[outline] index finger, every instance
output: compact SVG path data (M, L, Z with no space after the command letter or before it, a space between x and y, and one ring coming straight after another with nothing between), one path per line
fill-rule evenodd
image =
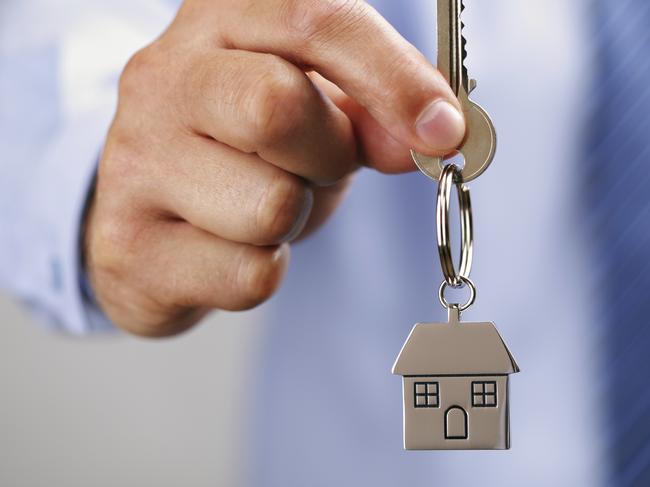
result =
M271 52L299 65L313 68L366 108L375 119L393 136L401 142L419 151L433 155L445 154L459 146L465 134L465 125L460 105L445 79L418 50L401 36L378 12L361 0L226 0L232 5L221 13L220 22L224 29L222 33L227 44L235 48L263 52Z

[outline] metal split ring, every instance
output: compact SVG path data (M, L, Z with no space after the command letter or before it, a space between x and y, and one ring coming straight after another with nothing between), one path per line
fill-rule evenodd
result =
M467 287L470 292L470 296L467 302L463 305L456 303L449 303L445 297L445 292L448 286L448 282L443 281L439 289L439 298L441 303L445 308L450 309L456 309L460 312L463 312L473 305L476 299L476 288L474 284L470 279L465 277L460 277L461 285L457 287Z
M459 288L468 283L472 265L473 251L473 227L471 201L469 188L463 184L459 168L452 163L443 168L438 189L437 204L437 241L442 270L445 280L445 285L455 288ZM455 184L457 190L461 225L461 241L460 264L459 271L455 268L452 256L449 220L450 201L452 188Z

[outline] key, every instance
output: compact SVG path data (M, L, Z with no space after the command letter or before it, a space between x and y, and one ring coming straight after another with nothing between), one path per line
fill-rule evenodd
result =
M477 178L486 170L493 160L496 150L496 132L490 117L484 109L469 99L469 95L476 88L477 82L469 77L465 62L467 56L466 41L462 33L463 25L461 15L464 8L464 0L438 0L437 18L438 46L438 68L450 85L460 102L467 122L467 134L458 151L464 158L464 167L461 172L462 182L467 182ZM439 181L443 169L444 157L430 157L411 151L414 160L421 171L434 180Z

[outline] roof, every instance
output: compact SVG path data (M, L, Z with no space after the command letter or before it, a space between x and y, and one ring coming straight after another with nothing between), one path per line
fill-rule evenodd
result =
M397 359L393 368L393 373L399 375L451 375L510 374L519 372L519 368L493 323L461 323L453 322L444 324L417 324L412 330Z

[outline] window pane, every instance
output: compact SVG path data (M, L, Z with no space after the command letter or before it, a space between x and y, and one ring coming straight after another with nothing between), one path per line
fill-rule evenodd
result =
M439 382L416 382L414 385L414 407L430 408L439 407Z

